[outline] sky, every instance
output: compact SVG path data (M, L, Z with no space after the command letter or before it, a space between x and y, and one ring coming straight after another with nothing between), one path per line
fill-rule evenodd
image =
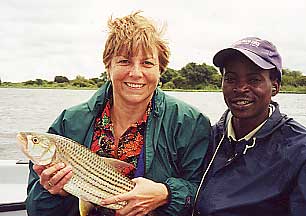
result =
M0 78L2 82L19 82L38 79L54 80L55 76L65 76L69 79L74 79L78 74L88 79L100 76L105 70L102 60L102 54L107 34L107 21L111 16L115 18L124 16L139 10L143 11L142 15L152 18L160 26L165 26L165 33L164 38L168 41L171 52L169 67L175 69L180 69L190 62L212 65L212 59L215 53L242 38L249 36L256 36L270 41L276 45L283 59L283 67L288 69L302 71L306 76L306 0L300 0L155 0L148 1L140 0L5 0L0 0Z

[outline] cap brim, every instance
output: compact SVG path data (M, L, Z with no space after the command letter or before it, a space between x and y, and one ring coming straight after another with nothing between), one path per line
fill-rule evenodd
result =
M228 48L220 51L213 57L213 64L218 67L224 67L224 65L227 59L229 59L234 54L238 52L243 54L244 55L261 68L264 69L271 69L276 67L272 64L266 61L254 53L250 51L244 49L234 48Z

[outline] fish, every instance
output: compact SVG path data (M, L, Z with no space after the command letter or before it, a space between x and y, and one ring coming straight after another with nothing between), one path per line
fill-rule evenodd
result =
M127 163L122 161L111 158L102 157L92 152L86 147L71 139L58 135L47 133L25 132L18 132L17 137L18 143L21 150L34 164L43 165L47 166L51 164L62 162L67 165L71 166L73 175L69 181L64 185L63 189L69 193L79 198L80 202L80 208L81 216L87 214L91 207L88 207L87 203L93 203L99 205L102 199L131 191L135 187L135 183L123 174L126 169L131 169L133 165ZM105 206L106 208L115 209L120 209L126 205L126 202L118 202L118 203Z

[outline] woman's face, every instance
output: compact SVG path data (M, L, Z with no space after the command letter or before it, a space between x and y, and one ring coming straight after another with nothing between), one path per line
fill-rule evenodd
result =
M123 55L114 56L108 69L109 78L112 81L114 102L119 101L128 105L138 105L143 104L145 107L149 103L158 84L160 76L160 69L159 64L158 53L157 49L153 49L152 55L147 55L141 50L133 56L127 56Z

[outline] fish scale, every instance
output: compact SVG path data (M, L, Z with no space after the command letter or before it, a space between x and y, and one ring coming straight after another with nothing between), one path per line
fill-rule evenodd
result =
M41 142L41 144L42 152L47 153L53 149L51 145L55 145L55 154L52 159L52 163L64 162L67 165L71 166L73 174L72 178L68 182L64 187L64 190L79 198L99 205L102 199L127 192L133 189L135 185L135 183L115 169L109 162L110 159L101 157L91 151L82 145L68 138L57 135L44 133L20 132L17 137L23 143L27 140L32 142L32 146L38 148L34 142ZM126 205L126 202L119 202L119 203L106 206L108 208L115 209L119 209ZM36 158L31 157L31 153L26 150L22 151L35 163L37 163Z
M57 136L56 143L57 149L56 153L60 156L56 155L61 161L71 165L74 176L72 177L72 181L67 183L64 188L68 192L77 196L82 199L99 205L101 201L104 198L127 192L133 189L134 183L126 177L115 170L103 160L103 158L93 153L85 147L72 140L66 138L62 139ZM126 203L122 203L114 204L107 206L108 208L119 209L123 207Z
M103 176L104 181L98 183L104 184L102 183L105 181L110 182L114 182L114 180L117 184L115 188L112 188L118 192L118 193L123 192L127 192L125 191L119 191L120 187L123 187L123 189L130 186L129 182L127 182L127 178L126 177L120 178L121 176L119 173L113 172L113 168L109 165L103 161L100 161L100 163L95 163L99 161L100 156L97 156L98 160L90 160L91 152L89 152L90 154L83 155L77 154L76 159L72 158L67 159L67 157L65 160L79 171L75 173L77 174L86 172L87 173L88 173L85 177L89 177L89 173L94 174L94 173L99 174L99 176ZM62 151L60 155L68 155L63 152L70 148L67 146L63 148L59 148L60 151ZM92 175L94 176L96 181L100 180L98 176ZM83 158L85 160L83 165L78 163L80 162L78 161L83 161ZM104 169L104 172L101 172L102 169L98 169L103 165ZM69 155L73 155L73 153L69 151ZM88 153L88 150L83 152Z

